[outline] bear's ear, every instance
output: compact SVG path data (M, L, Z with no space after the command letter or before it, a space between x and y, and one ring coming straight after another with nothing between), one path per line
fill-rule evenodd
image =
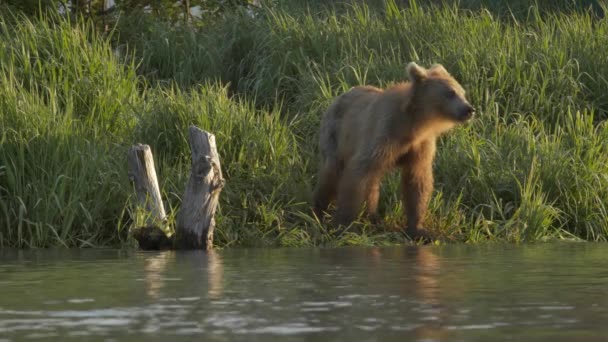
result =
M427 75L427 71L414 62L410 62L407 67L407 72L409 77L412 82L417 82L421 81L425 79Z
M440 64L433 64L429 70L430 71L434 73L446 74L449 75L448 71Z

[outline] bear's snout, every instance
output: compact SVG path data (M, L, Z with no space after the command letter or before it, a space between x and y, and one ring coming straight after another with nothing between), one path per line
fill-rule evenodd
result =
M475 112L475 108L468 104L461 110L459 116L462 121L466 121L470 119L474 116Z

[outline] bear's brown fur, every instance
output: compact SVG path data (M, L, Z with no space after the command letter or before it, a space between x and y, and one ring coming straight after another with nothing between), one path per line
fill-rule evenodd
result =
M374 215L377 209L380 183L385 173L395 168L401 168L401 189L407 223L406 233L412 237L425 237L427 233L422 225L433 188L432 165L435 153L437 137L457 124L468 121L474 114L474 109L465 98L465 90L439 63L426 70L413 62L406 67L410 82L398 84L385 90L369 86L357 86L336 98L322 117L319 137L321 162L314 198L314 210L319 219L337 195L337 209L335 220L337 224L348 225L355 219L365 202L368 215Z

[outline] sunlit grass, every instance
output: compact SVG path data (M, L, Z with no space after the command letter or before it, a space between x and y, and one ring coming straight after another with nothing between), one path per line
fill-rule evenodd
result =
M608 236L608 127L605 122L608 113L608 23L593 12L548 6L532 7L511 17L494 2L462 2L462 7L388 1L384 6L347 5L333 9L312 4L302 11L287 6L263 10L255 19L238 13L197 29L173 28L149 18L129 18L118 23L118 31L109 37L100 37L89 24L51 19L15 19L6 12L0 21L0 246L91 246L124 244L134 211L133 192L126 175L126 154L131 143L148 143L154 153L161 190L170 216L175 218L191 165L186 130L192 123L215 134L227 184L220 197L215 243L221 246L383 245L406 242L398 230L404 224L396 176L389 176L382 191L380 208L384 221L376 226L363 222L342 233L316 221L310 214L309 203L317 162L317 132L320 115L334 96L356 84L384 86L404 79L406 63L413 60L421 64L442 63L462 82L480 115L471 123L442 138L435 166L436 186L427 225L447 241L479 242L501 240L513 242L579 238L604 242Z

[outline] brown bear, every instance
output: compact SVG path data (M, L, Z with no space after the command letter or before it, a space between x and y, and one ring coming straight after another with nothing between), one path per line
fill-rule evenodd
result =
M378 203L380 182L385 173L395 168L401 169L401 189L407 223L406 233L413 238L428 238L428 233L423 227L424 218L433 188L433 177L432 166L438 136L452 128L457 124L466 122L474 116L475 110L466 99L463 87L439 63L426 70L412 61L406 68L410 81L397 84L385 90L370 86L356 86L336 98L321 118L319 143L321 162L314 198L314 211L319 219L337 195L337 209L334 219L339 225L348 225L356 218L365 202L367 215L375 216Z

